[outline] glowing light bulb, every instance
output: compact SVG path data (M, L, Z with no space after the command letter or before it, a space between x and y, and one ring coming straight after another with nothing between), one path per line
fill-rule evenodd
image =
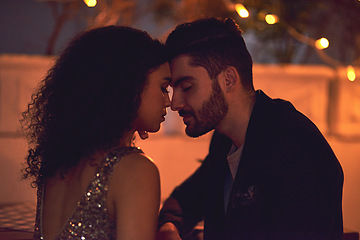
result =
M354 80L355 82L356 76L355 70L352 66L348 66L347 69L347 76L348 80L353 82Z
M265 21L269 24L271 25L277 23L279 19L276 15L272 14L267 14L265 17Z
M95 7L97 4L97 0L83 0L85 4L89 7Z
M318 49L324 49L328 47L329 45L329 41L325 38L321 38L315 41L315 47Z
M240 17L245 18L249 17L249 13L247 9L245 8L243 4L238 4L240 3L236 4L235 5L235 9L239 15Z

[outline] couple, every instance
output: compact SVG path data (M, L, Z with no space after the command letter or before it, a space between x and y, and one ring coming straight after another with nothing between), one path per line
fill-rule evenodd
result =
M343 175L341 167L331 148L314 124L286 101L268 98L261 90L254 91L252 80L252 61L238 27L231 19L223 20L207 18L179 25L168 37L165 46L137 29L112 26L91 30L80 35L64 50L32 99L22 121L31 141L24 177L33 177L38 190L35 239L184 239L199 221L204 220L204 240L246 239L302 239L342 239L342 193ZM138 132L145 139L148 132L158 132L169 105L183 117L187 135L196 137L215 129L208 155L198 170L178 187L164 203L158 217L160 191L158 170L149 157L133 145L134 134ZM167 90L169 83L174 90L171 103Z

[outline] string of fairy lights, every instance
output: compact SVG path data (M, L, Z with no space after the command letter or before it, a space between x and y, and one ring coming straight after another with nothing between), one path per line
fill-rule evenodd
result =
M302 34L298 32L293 28L287 25L287 29L289 33L290 34L298 40L304 43L316 48L318 52L319 51L328 48L330 44L327 38L323 37L315 40L305 36ZM233 8L238 14L241 18L247 18L250 16L249 12L244 5L240 3L235 3L237 4L231 4L231 8ZM263 19L267 24L271 25L279 23L280 19L277 15L268 13L264 15ZM356 79L356 75L355 68L350 65L346 67L346 69L347 79L353 83ZM336 60L330 59L334 62L336 62ZM340 65L337 61L336 65Z
M324 37L317 39L313 39L309 38L298 32L293 28L287 25L287 29L290 34L298 40L313 47L317 49L317 51L321 51L324 49L328 48L330 44L328 39ZM234 4L227 0L228 5L231 9L236 11L241 18L247 18L251 15L243 4L239 3ZM268 14L264 14L263 18L266 23L270 25L276 24L280 22L280 20L278 16L274 14L266 13ZM355 68L350 65L346 67L347 79L352 82L356 80L356 75ZM95 7L97 4L97 0L83 0L85 4L89 7ZM336 62L336 59L331 61ZM337 62L336 65L340 65Z

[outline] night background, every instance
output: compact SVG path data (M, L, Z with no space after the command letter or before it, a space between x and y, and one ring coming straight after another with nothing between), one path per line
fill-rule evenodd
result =
M18 132L19 128L18 120L21 112L25 109L31 94L44 76L58 54L78 32L91 28L109 25L127 25L144 30L154 37L164 41L171 30L179 23L207 16L226 18L232 17L244 32L245 41L254 61L254 86L263 89L269 96L283 98L290 101L316 124L329 142L341 164L345 175L343 205L345 232L360 233L360 67L360 0L354 0L98 0L93 8L88 6L94 1L72 0L0 0L0 184L0 227L6 227L28 231L32 223L34 203L36 198L34 189L30 189L30 183L20 179L22 165L26 154L26 139ZM211 135L206 135L197 139L188 138L183 131L183 123L176 113L169 110L161 131L145 141L136 140L138 145L153 158L160 171L162 194L162 199L166 198L175 186L180 183L200 165L199 160L206 156ZM7 206L26 208L28 212L24 215L17 210L15 216L22 220L29 218L29 224L20 226L17 222L4 213Z
M324 64L332 66L348 65L359 66L360 62L360 0L271 0L245 0L241 1L219 0L101 0L93 7L88 7L82 0L1 0L0 14L1 18L0 27L1 34L0 53L35 54L43 54L50 55L57 54L72 37L80 31L88 28L114 24L126 25L140 28L147 31L153 36L159 38L165 38L169 31L178 23L206 16L231 17L238 23L243 31L255 63L266 63ZM319 54L313 42L321 38L327 38L330 46ZM270 14L277 18L276 24L268 24L265 19ZM249 12L247 17L241 17L240 10Z

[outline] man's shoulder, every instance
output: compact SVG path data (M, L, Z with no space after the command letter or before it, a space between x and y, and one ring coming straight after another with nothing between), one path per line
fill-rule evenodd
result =
M277 125L282 128L287 126L292 127L313 127L314 123L306 116L295 108L293 104L290 101L278 98L271 98L264 93L260 90L258 90L256 103L254 107L253 113L250 121L254 121L258 124L273 125L274 128Z
M288 101L281 99L273 99L269 97L263 92L259 91L257 96L257 100L247 130L247 137L246 141L252 140L253 143L266 142L270 145L278 145L280 142L282 146L295 145L305 147L315 143L323 145L326 141L322 134L315 124L309 118L299 111Z
M258 111L267 113L276 112L276 113L281 112L285 112L283 113L297 111L296 109L290 101L279 98L272 98L267 95L262 91L257 89L256 94L256 102L254 107L254 111Z

